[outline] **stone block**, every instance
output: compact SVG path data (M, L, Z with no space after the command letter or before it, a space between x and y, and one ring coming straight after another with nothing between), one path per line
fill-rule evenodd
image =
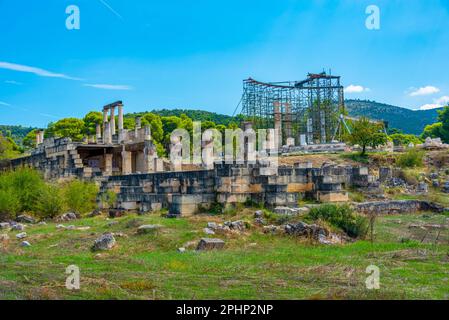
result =
M196 249L197 251L212 250L216 250L223 249L225 244L225 243L223 240L214 238L202 238L199 242Z

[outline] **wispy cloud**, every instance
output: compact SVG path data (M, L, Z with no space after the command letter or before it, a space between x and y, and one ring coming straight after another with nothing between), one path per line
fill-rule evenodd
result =
M89 87L100 89L111 90L131 90L135 89L131 86L127 85L120 85L102 84L84 84L84 86Z
M346 93L359 93L366 92L370 91L370 89L362 86L360 85L354 85L352 84L348 86L344 89L345 94Z
M421 87L417 89L415 88L411 88L412 91L411 91L409 95L413 97L416 96L430 95L433 94L440 92L440 89L434 86L432 86L428 85L430 86Z
M44 77L61 78L70 80L74 80L81 81L82 79L69 76L61 73L57 73L36 67L29 66L12 63L0 61L0 69L6 69L20 72L31 73L40 76Z
M8 103L0 101L0 106L8 107L10 109L15 109L20 110L24 112L30 113L42 116L49 118L55 119L59 119L62 117L60 116L45 113L37 112L36 112L27 108L20 107L18 106L12 105Z
M122 20L123 20L123 17L115 10L104 0L99 0L103 5L111 11L111 12Z
M23 83L17 81L11 80L6 80L3 82L7 84L18 85L22 85Z
M437 99L433 99L433 103L425 104L420 107L419 106L419 110L428 110L432 109L441 108L445 106L449 105L449 96L443 96Z

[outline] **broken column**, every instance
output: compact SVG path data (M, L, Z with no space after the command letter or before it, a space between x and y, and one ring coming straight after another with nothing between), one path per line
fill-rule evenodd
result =
M113 158L113 154L104 154L104 175L112 175Z
M285 106L285 129L286 143L289 147L290 146L294 145L294 139L292 136L292 118L291 105L288 103L286 103Z
M277 138L278 143L277 144L278 146L282 146L282 115L280 110L280 106L279 102L275 102L274 105L274 128L278 135L279 135Z
M139 130L141 129L141 117L136 117L135 120L135 138L138 138L139 134Z
M102 136L101 131L101 126L102 125L98 124L96 126L96 141L97 143L101 141Z

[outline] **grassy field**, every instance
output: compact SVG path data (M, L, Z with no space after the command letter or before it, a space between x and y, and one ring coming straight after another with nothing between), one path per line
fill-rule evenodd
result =
M422 234L415 234L408 226L412 223L449 223L447 215L422 214L381 217L377 219L375 244L364 240L337 246L316 245L305 240L279 235L266 235L257 227L252 227L242 234L216 235L226 241L225 250L210 252L195 252L194 248L199 239L205 236L203 229L208 221L221 221L243 219L251 223L254 210L244 209L235 216L213 216L201 215L178 219L166 219L157 214L144 216L130 215L115 219L117 223L108 225L112 221L103 216L81 219L70 223L81 229L68 230L56 228L56 223L28 226L26 230L31 247L21 247L13 231L8 232L11 239L0 244L0 299L361 299L449 299L449 239L447 234L442 234L438 243L433 243L434 235L430 235L424 242L420 242ZM117 245L111 251L97 253L90 250L94 240L101 234L108 231L124 233L122 237L116 237ZM71 291L65 288L66 266L77 265L81 272L81 290ZM365 289L366 267L372 264L379 266L381 287L378 291ZM140 224L162 224L162 230L156 235L136 235L136 229ZM177 252L177 248L187 245L189 249L184 253Z

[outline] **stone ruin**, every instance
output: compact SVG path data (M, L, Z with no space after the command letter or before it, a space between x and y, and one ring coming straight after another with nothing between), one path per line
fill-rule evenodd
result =
M46 179L55 179L65 177L94 178L124 174L158 172L163 171L164 162L158 158L155 145L152 141L150 126L141 127L141 119L137 116L135 130L124 129L123 114L123 105L121 101L116 102L103 107L103 125L97 124L96 129L96 134L92 136L87 136L80 142L73 141L69 138L50 138L44 139L44 131L38 131L36 137L36 148L32 150L30 155L11 160L0 167L4 170L14 169L22 167L33 167L43 172ZM116 108L118 112L118 122L116 126L115 119Z

